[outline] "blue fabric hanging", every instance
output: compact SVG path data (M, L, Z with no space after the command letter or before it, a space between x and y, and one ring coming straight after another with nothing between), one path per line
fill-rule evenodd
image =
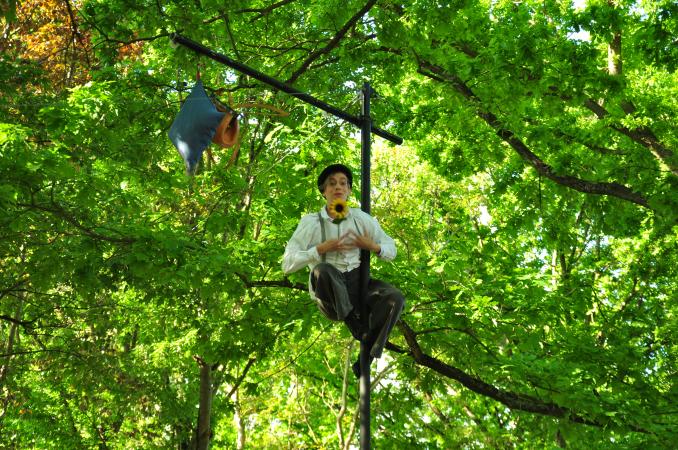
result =
M168 133L170 139L184 160L187 173L193 176L204 151L210 143L225 113L218 111L208 96L203 86L202 81L198 80L182 106Z

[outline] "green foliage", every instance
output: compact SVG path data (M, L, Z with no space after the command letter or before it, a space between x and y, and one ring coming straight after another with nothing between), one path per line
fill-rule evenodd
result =
M388 265L373 258L372 273L400 287L408 300L403 318L423 352L441 364L426 368L403 329L393 332L391 349L373 366L373 441L378 448L640 448L669 448L676 438L677 272L676 117L677 100L675 1L591 1L577 11L566 1L378 2L367 14L345 27L365 2L203 2L73 2L81 36L92 44L84 83L59 82L9 44L2 47L0 101L0 409L2 445L19 448L195 448L202 367L209 367L212 387L211 444L213 448L346 448L357 441L357 385L348 367L358 354L346 328L323 319L306 292L307 272L283 276L279 259L301 215L322 206L314 181L321 167L340 160L359 170L360 152L354 129L311 107L185 49L172 47L166 34L177 29L194 39L359 116L358 87L369 80L378 93L371 106L375 124L404 137L406 145L394 147L375 137L372 161L372 212L398 244L399 257ZM195 177L188 179L166 132L194 80L198 64L206 88L224 102L272 104L290 114L283 117L261 107L241 107L242 141L237 155L212 145ZM631 190L647 201L644 207L608 191L596 194L577 189L581 181ZM608 49L617 33L622 35L622 70L608 72ZM516 140L551 170L530 162ZM353 203L359 204L361 180L356 176ZM586 31L588 40L570 34Z

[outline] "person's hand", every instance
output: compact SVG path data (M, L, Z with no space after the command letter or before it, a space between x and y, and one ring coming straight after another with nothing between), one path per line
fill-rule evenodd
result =
M358 248L367 250L378 254L381 250L381 247L366 233L362 235L350 229L345 235L351 242L354 248Z
M347 236L343 236L338 239L331 239L317 245L316 248L320 255L331 252L337 252L349 250L355 248L355 247L351 242L347 242L345 238Z

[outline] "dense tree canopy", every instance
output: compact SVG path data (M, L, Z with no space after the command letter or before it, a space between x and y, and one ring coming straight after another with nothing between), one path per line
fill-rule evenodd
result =
M324 165L341 160L359 169L360 144L353 126L169 41L175 31L359 116L359 87L368 80L378 93L371 110L376 124L406 139L397 148L376 137L373 145L372 212L399 245L399 256L391 265L374 261L371 271L403 289L408 305L373 373L373 442L377 448L670 448L678 439L678 302L678 182L678 7L674 0L458 0L449 2L372 0L195 1L29 0L3 3L0 106L0 444L12 448L349 448L357 442L357 385L349 368L358 351L346 328L323 319L306 292L306 272L285 277L279 267L283 248L302 214L321 207L314 179ZM166 133L199 73L209 93L240 112L241 140L238 150L210 147L194 177L189 177Z

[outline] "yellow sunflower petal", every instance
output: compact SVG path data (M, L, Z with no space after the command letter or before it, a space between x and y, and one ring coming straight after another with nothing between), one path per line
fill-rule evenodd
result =
M339 198L333 201L329 206L329 212L337 219L341 219L345 218L348 214L349 208L345 200Z

